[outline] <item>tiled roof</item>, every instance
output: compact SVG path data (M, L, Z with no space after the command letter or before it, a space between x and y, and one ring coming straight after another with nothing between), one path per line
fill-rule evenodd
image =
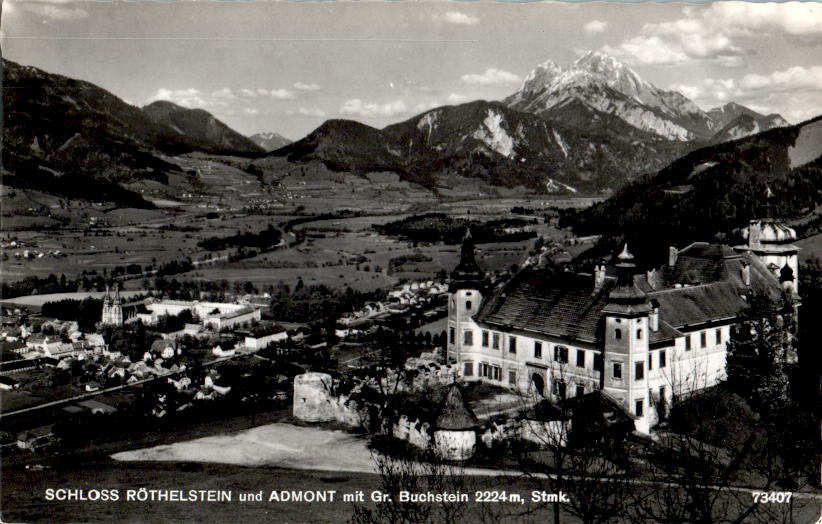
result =
M735 317L745 306L746 302L741 298L733 284L729 282L718 282L697 286L668 289L649 293L649 297L657 301L660 307L659 314L661 319L674 328L681 328L685 326L699 324L714 320L721 320Z
M607 303L607 292L614 287L613 281L608 280L600 291L593 293L593 279L569 274L550 275L544 271L527 269L517 274L513 279L486 302L476 317L479 322L499 326L506 326L554 336L565 337L593 342L599 338L601 312Z
M746 305L743 295L756 291L765 293L773 299L781 297L781 287L776 277L758 258L747 253L737 253L727 246L696 243L683 250L673 267L666 267L652 276L654 282L649 283L645 275L635 275L636 287L650 299L659 303L659 329L650 334L650 343L660 343L681 336L680 328L734 318ZM616 287L613 279L608 279L598 292L593 291L593 277L589 275L551 274L539 269L526 269L517 274L511 281L488 298L475 318L476 322L503 330L515 329L591 343L601 342L603 309L609 303L608 294ZM747 266L750 272L750 287L743 280L743 269Z
M651 331L649 342L653 344L672 340L683 335L680 331L676 329L665 321L665 320L660 317L657 331Z

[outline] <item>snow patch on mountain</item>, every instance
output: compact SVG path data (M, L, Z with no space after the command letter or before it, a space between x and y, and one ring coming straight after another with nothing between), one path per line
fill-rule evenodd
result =
M565 158L568 158L568 146L556 130L552 129L553 136L555 141L562 151Z
M628 66L600 52L589 52L572 63L567 69L563 70L551 62L537 66L528 76L520 89L505 100L508 105L518 110L544 115L550 111L555 113L571 100L577 100L595 109L621 118L634 127L657 134L670 140L683 141L709 137L715 130L711 117L690 100L678 92L660 89L642 78Z
M472 137L481 141L486 144L489 148L506 157L513 158L514 145L514 141L502 126L504 119L502 115L490 109L489 109L481 127L474 132Z
M545 183L546 191L550 193L567 192L576 193L577 189L573 187L563 183L557 181L549 177L548 176Z
M437 127L439 119L439 111L432 111L427 113L421 117L417 124L417 128L421 131L426 131L426 143L430 142L431 135L434 129Z

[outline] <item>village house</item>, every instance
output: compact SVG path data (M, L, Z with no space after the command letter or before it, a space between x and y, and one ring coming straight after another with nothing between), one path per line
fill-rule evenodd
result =
M252 330L252 332L245 337L244 346L250 349L257 350L262 349L273 343L280 342L288 339L288 334L286 329L278 325L270 325L260 326Z

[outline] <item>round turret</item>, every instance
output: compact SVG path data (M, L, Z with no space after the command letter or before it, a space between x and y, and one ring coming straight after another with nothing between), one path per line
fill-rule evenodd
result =
M434 433L434 440L435 450L438 455L447 460L462 461L472 457L476 450L476 429L479 425L479 421L465 400L458 384L454 383L449 389L440 415L436 421L436 429Z

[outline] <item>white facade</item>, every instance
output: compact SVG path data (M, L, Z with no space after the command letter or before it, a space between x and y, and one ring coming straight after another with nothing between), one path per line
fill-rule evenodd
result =
M287 332L284 331L279 332L257 337L251 336L246 336L245 338L244 345L248 348L256 350L262 349L273 343L282 341L288 338Z

